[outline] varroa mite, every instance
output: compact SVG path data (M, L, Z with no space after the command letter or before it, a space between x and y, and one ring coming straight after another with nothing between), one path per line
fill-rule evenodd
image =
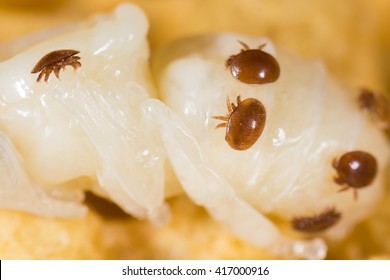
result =
M38 83L44 75L44 81L47 82L50 75L53 71L57 78L59 79L59 71L69 65L76 69L82 65L79 61L80 57L75 55L80 52L76 50L65 49L53 51L47 54L40 59L31 72L33 74L40 72L37 78Z
M230 69L232 75L240 81L245 83L252 84L259 84L270 83L275 82L279 78L280 74L280 69L279 64L275 58L268 53L263 51L262 48L267 44L262 44L256 49L250 49L248 45L243 42L238 41L243 47L240 53L231 56L227 59L226 63L226 67Z
M242 101L241 100L240 96L237 96L237 105L231 103L228 96L226 101L228 112L226 116L213 116L213 118L226 121L217 125L215 128L226 127L226 132L225 139L232 148L238 150L245 150L251 147L258 139L263 132L266 120L266 111L264 105L258 100L254 98L249 98Z
M378 121L383 124L384 129L390 129L390 101L384 96L380 94L376 94L372 91L363 87L360 92L358 99L359 105L361 109L366 110Z
M341 218L341 214L334 209L336 208L329 208L318 214L311 216L297 217L292 220L292 225L295 230L300 231L306 233L316 233L324 231L329 228L333 225Z
M354 188L354 196L357 200L357 189L368 186L372 183L375 178L377 171L377 162L374 156L366 152L362 151L352 151L342 155L338 160L334 159L332 164L337 172L337 176L333 180L338 184L344 186L340 191L344 191L350 188Z

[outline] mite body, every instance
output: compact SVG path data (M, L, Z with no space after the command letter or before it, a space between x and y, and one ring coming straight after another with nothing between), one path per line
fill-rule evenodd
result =
M337 212L334 208L329 208L318 214L311 216L296 217L292 220L292 224L294 229L305 233L317 233L322 232L326 230L332 226L337 222L338 222L341 217L341 213Z
M360 93L358 99L359 105L362 110L367 110L371 116L379 122L385 129L389 129L390 125L390 103L388 99L384 96L380 94L376 94L372 91L365 88L363 88Z
M225 121L227 122L220 124L215 128L226 127L225 141L235 150L245 150L254 145L262 133L264 129L266 121L266 112L265 108L261 102L254 98L249 98L242 101L241 100L240 96L237 96L237 105L230 103L228 96L226 101L228 110L227 116L214 116L213 118Z
M355 200L357 197L357 189L369 186L372 183L376 176L378 167L377 166L377 162L374 156L366 152L360 151L354 151L343 154L338 160L334 159L332 164L337 172L337 176L333 179L337 184L346 186L339 191L344 191L350 188L354 188L354 194Z
M275 58L268 53L263 51L262 49L266 44L259 45L258 49L250 49L246 43L239 41L243 48L239 54L233 55L228 58L226 62L226 66L230 69L231 73L234 77L242 82L250 84L258 84L271 83L276 81L279 77L280 73L280 69L279 64Z
M44 81L47 82L51 73L54 72L55 76L59 79L59 74L61 69L64 69L67 65L72 66L75 71L78 67L82 67L80 61L79 63L80 57L75 55L79 53L79 51L66 49L59 50L53 51L49 53L42 57L34 67L31 72L33 74L40 72L37 78L38 83L44 75Z

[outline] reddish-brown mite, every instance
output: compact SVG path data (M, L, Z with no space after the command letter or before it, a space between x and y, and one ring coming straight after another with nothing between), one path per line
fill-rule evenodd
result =
M316 233L321 232L327 229L336 223L341 217L341 213L337 212L334 208L329 208L318 214L311 216L297 217L292 220L292 225L295 230L307 233Z
M265 125L266 117L266 110L262 103L258 99L250 98L241 101L240 96L237 96L237 105L231 103L228 96L226 102L227 104L228 112L226 116L213 116L214 119L226 121L217 125L216 128L227 127L226 132L225 139L232 148L238 150L245 150L251 147L255 143L262 133Z
M373 181L376 175L377 171L377 162L375 158L370 154L366 152L360 151L354 151L343 154L338 160L334 159L332 165L337 170L337 175L334 179L335 183L346 186L339 191L344 191L350 188L354 188L354 198L357 199L357 189L370 185Z
M258 49L250 49L248 45L243 42L238 41L243 47L240 53L230 56L227 60L225 64L230 70L233 76L242 82L252 84L259 84L270 83L274 82L279 78L280 72L280 68L278 63L276 59L271 55L261 50L267 44L263 44L258 47Z
M368 111L370 114L372 116L383 124L384 128L389 129L390 127L390 104L389 100L382 95L378 94L375 94L371 91L365 88L362 88L358 100L360 108Z
M62 49L64 50L59 50L53 51L47 54L40 59L31 72L33 74L40 72L37 79L38 83L44 75L45 76L44 81L47 82L50 75L53 70L59 80L59 71L69 65L76 69L82 65L79 61L80 57L75 55L79 53L79 51L67 49Z

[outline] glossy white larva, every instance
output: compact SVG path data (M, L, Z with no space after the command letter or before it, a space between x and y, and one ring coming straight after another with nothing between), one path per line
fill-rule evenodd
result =
M195 197L203 189L203 198L198 197L194 200L205 206L216 219L227 225L243 239L273 250L280 250L275 244L285 239L278 227L265 217L269 215L294 223L304 221L297 227L304 232L318 231L329 238L338 239L344 238L354 225L370 214L383 193L384 185L384 170L390 151L385 137L359 109L358 93L345 88L329 76L321 62L302 59L282 50L276 50L268 39L248 37L237 34L213 34L179 40L166 47L154 60L154 72L157 78L158 88L165 103L176 112L190 131L184 134L194 137L185 144L174 143L173 137L179 138L177 128L164 126L167 135L174 135L165 141L166 148L188 155L188 165L192 159L192 168L172 156L170 158L186 192ZM226 95L232 97L241 95L242 99L255 98L261 101L267 111L267 120L262 135L252 147L243 151L235 150L225 143L223 131L213 129L219 123L211 117L224 111ZM249 45L265 45L264 50L274 56L280 65L281 76L273 83L258 85L243 83L231 77L224 64L226 58L239 51L237 40L245 42ZM378 163L378 173L368 187L359 191L359 200L347 192L339 192L341 186L334 180L337 174L332 161L348 152L361 150L373 156ZM326 247L315 241L304 250L305 257L320 258ZM244 207L251 207L253 212L249 214ZM218 201L214 196L215 192L219 197ZM194 144L191 149L190 142Z
M72 27L62 34L47 39L0 64L1 81L0 92L0 130L12 141L13 145L3 145L11 148L3 151L10 158L21 156L23 160L18 171L24 171L22 176L18 176L8 164L6 157L2 157L5 168L12 176L3 176L4 183L2 187L6 194L0 197L0 207L14 200L14 208L25 210L45 215L76 216L85 213L85 207L79 203L85 190L90 190L113 201L129 213L138 218L149 218L158 222L167 214L164 202L164 159L159 149L145 133L140 124L141 112L139 108L140 103L152 94L149 78L148 60L149 52L146 38L148 27L147 19L140 9L132 5L121 5L108 17L90 20ZM70 67L63 68L60 79L52 77L45 82L37 82L37 75L31 72L32 68L54 51L63 50L78 50L83 65L75 71ZM88 177L95 183L74 189L66 185L67 181L76 180L81 177ZM25 188L29 185L30 192L20 192L11 179L27 177L27 172L31 175L30 184L17 183ZM44 202L35 192L37 185L43 186L46 194ZM67 202L70 207L63 207ZM50 197L55 193L57 197Z
M131 215L161 223L169 216L164 200L164 187L173 189L180 186L164 186L166 175L163 165L169 161L184 190L194 202L205 207L212 217L224 224L245 241L290 258L325 258L327 246L321 238L293 239L285 236L277 224L267 217L269 213L283 220L292 221L316 223L315 230L331 226L326 232L329 237L342 238L358 222L368 216L381 195L384 163L389 156L389 149L383 136L360 112L353 97L329 77L320 63L304 60L283 52L276 52L271 42L265 39L251 38L235 34L225 34L197 37L175 42L159 55L152 58L154 66L152 73L156 78L161 100L154 99L153 85L150 78L148 45L146 39L148 23L143 12L133 5L122 5L111 15L91 22L79 24L76 29L49 39L1 63L0 68L1 89L0 94L0 137L2 176L0 207L17 209L45 215L73 217L84 214L86 210L82 203L83 193L88 190L110 199ZM251 97L260 100L267 112L267 120L261 135L250 148L242 151L233 150L226 144L223 130L215 130L216 121L211 117L226 112L226 96L233 98L239 95L245 100ZM239 52L238 40L257 47L266 43L262 50L275 57L281 68L280 77L271 83L256 85L243 83L233 78L225 66L226 59ZM347 192L339 193L340 186L333 182L335 172L331 162L349 150L365 150L374 156L378 163L378 174L370 187L364 188L356 201ZM61 72L61 79L50 78L46 83L38 83L31 70L40 59L52 51L64 49L79 50L82 64L76 71L68 71L69 66ZM86 177L94 183L73 188L66 182ZM324 217L330 217L338 222L324 222Z

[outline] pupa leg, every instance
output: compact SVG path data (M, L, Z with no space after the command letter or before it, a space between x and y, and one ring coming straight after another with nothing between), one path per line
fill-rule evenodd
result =
M213 218L223 224L239 237L248 242L282 256L296 258L321 259L326 256L326 245L321 239L305 240L296 240L283 236L275 224L238 196L233 187L209 165L196 139L178 116L168 107L158 100L148 99L141 104L144 120L145 128L155 135L159 135L162 144L177 176L188 196L197 204L205 207Z
M52 197L40 187L32 183L23 165L21 158L13 144L6 134L0 131L0 183L1 187L0 206L2 208L15 209L34 213L45 216L70 217L77 217L85 215L87 210L85 206L81 205L80 202L71 200L63 200Z

